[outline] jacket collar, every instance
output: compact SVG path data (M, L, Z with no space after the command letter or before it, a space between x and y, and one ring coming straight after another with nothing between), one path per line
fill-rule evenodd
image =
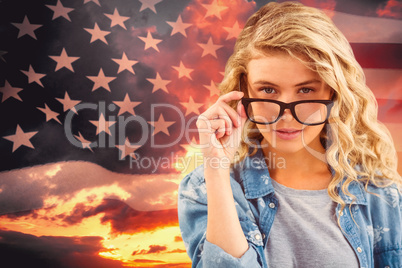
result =
M246 199L254 199L270 194L274 192L274 190L269 173L262 150L259 147L257 151L253 156L247 156L244 160L239 163L239 169L240 179L244 187L245 195Z
M274 188L271 182L271 178L265 160L262 150L259 147L257 151L253 156L248 156L238 163L234 165L240 175L240 181L243 185L245 193L245 197L248 199L255 199L274 193ZM356 203L355 204L367 205L367 193L361 183L357 181L350 182L348 189L351 194L355 196L354 200L340 189L345 182L346 177L337 187L340 196L346 204ZM334 171L331 166L331 173L334 175Z
M346 204L353 204L351 203L362 205L367 205L367 193L364 188L364 187L361 183L357 181L353 181L349 184L348 189L349 193L355 196L355 199L353 199L342 191L342 185L346 182L345 178L337 187L339 195L343 199Z

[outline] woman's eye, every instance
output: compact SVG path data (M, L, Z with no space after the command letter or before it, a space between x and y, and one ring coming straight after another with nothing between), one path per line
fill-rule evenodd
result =
M271 88L263 88L262 91L264 91L266 93L271 94L276 92L275 89Z
M301 88L299 91L299 92L304 93L309 93L315 90L308 88Z

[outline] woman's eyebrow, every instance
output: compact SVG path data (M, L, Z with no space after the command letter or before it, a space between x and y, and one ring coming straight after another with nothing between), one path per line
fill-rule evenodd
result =
M321 83L321 81L316 79L311 79L313 80L309 80L296 84L295 87L300 86L301 86L314 83Z
M280 87L274 83L264 80L259 80L252 83L254 85L268 85L278 87ZM321 83L321 81L317 79L313 79L309 80L299 83L293 86L297 87L309 84L317 83Z
M271 82L264 80L259 80L254 82L251 84L256 85L268 85L272 86L279 87L279 86Z

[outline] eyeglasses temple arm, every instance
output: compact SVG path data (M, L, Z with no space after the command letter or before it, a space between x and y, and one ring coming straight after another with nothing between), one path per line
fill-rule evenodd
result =
M241 87L241 83L243 75L244 74L240 74L239 79L239 91L242 92Z

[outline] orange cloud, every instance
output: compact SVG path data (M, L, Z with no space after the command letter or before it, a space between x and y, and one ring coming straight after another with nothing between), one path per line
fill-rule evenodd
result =
M143 259L135 259L134 262L135 267L140 268L147 268L151 267L156 268L187 268L191 266L191 263L165 263L162 261L151 260Z
M163 263L163 261L152 260L148 259L135 259L134 262L139 263Z
M186 253L186 250L177 248L178 249L175 249L168 252L170 253Z
M176 242L183 241L182 237L180 236L175 236L174 242L175 241Z

